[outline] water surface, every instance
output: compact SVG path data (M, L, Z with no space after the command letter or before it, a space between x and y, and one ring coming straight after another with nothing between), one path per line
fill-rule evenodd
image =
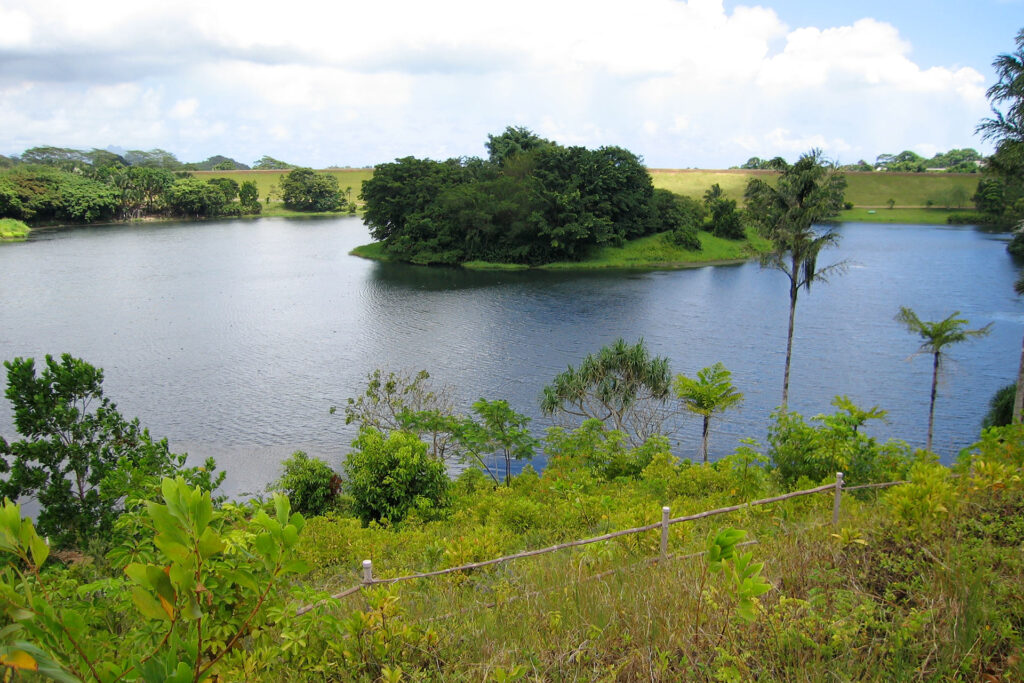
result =
M765 438L767 415L780 401L788 302L785 276L752 263L664 272L488 273L371 262L347 255L351 248L370 240L358 218L316 220L281 219L81 228L38 232L31 241L0 246L0 359L69 352L105 369L105 390L126 416L138 416L155 434L196 458L213 455L229 473L228 492L256 491L278 474L278 463L298 448L338 465L355 433L328 409L359 393L373 368L428 369L437 380L455 385L464 407L479 397L507 399L518 410L534 417L539 432L548 424L537 409L540 390L557 373L620 336L631 342L643 336L653 353L670 357L674 372L692 373L719 360L726 364L747 401L712 425L713 456L727 455L741 437ZM946 460L975 439L991 393L1015 378L1024 326L1024 305L1012 292L1018 267L1005 251L1006 236L968 227L844 224L841 245L822 260L850 259L848 272L800 296L789 405L807 415L829 412L832 396L846 394L863 406L879 405L889 411L889 422L872 427L870 434L924 444L931 362L923 357L910 358L919 343L892 319L901 305L911 306L924 320L937 320L959 309L975 328L993 321L992 336L953 348L940 387L934 445ZM673 437L677 455L694 455L699 441L699 420L689 417ZM15 438L8 404L0 404L0 435Z

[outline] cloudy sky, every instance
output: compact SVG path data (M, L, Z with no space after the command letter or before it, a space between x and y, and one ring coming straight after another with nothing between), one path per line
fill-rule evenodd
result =
M641 155L651 167L728 167L753 156L790 158L815 146L844 163L910 148L926 156L957 146L991 152L972 132L989 110L983 93L994 79L990 61L999 53L1012 51L1014 34L1024 25L1024 0L764 0L761 4L718 0L358 0L201 0L0 0L0 153L11 155L33 146L163 148L190 162L220 153L248 164L265 154L311 167L370 165L405 155L437 157L483 155L486 136L517 124L565 144L621 145Z

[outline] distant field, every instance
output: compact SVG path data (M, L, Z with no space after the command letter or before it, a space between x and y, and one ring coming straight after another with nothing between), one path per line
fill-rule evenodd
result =
M920 174L848 172L846 176L848 184L846 200L854 203L856 207L888 210L888 200L893 199L898 208L925 208L930 200L936 208L947 207L956 208L959 202L964 209L974 208L969 198L974 194L980 176L976 174ZM736 199L742 206L743 192L750 177L759 176L771 182L777 174L770 171L726 170L684 170L650 169L654 186L699 199L712 184L718 183L730 198ZM288 171L205 171L193 173L200 178L226 177L239 181L256 181L262 199L278 184L280 177ZM354 201L359 195L363 181L372 177L373 169L343 169L322 171L338 178L341 189L351 188L351 197ZM882 216L865 216L847 220L871 220L879 222L897 222L884 220ZM928 215L933 219L924 222L935 222L933 213Z
M240 184L246 181L256 182L262 202L270 191L279 184L281 176L286 175L288 171L274 171L251 170L247 171L199 171L193 172L197 178L209 179L221 177L233 179ZM340 189L344 192L347 188L351 188L351 199L355 201L361 191L362 181L371 178L373 173L372 169L340 169L319 171L338 178Z
M888 206L888 200L893 199L898 207L925 207L930 199L936 207L957 207L956 188L960 188L960 198L963 208L973 208L970 198L974 193L980 176L976 174L919 174L848 172L846 176L847 182L846 200L859 207L871 208ZM771 182L777 174L769 171L707 170L678 170L650 169L654 186L699 199L712 184L718 183L728 196L742 205L743 192L749 178L759 176Z

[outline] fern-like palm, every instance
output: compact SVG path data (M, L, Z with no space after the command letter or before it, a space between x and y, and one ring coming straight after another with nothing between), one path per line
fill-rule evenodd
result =
M731 373L719 361L712 366L704 368L698 372L696 378L690 378L680 374L676 376L673 385L677 397L681 399L685 408L695 414L703 417L701 455L704 463L708 462L709 427L711 418L714 414L722 412L740 403L743 399L743 394L737 391L731 380Z
M941 321L922 321L912 309L902 306L895 319L910 332L919 335L922 341L917 353L927 353L933 355L933 366L926 449L932 451L934 416L938 377L942 359L947 347L974 338L986 337L991 331L992 323L975 330L966 329L969 320L958 317L961 313L957 311Z

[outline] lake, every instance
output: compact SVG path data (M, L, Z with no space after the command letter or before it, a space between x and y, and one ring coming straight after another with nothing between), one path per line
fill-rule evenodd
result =
M729 368L746 402L712 423L712 457L726 455L744 436L764 440L768 415L780 401L788 304L786 276L753 263L662 272L478 272L371 262L347 255L351 247L371 241L359 218L266 219L39 230L29 242L0 245L0 359L68 352L105 369L105 391L126 417L138 416L155 437L169 437L172 449L197 459L213 455L228 473L227 494L258 491L279 474L279 462L299 448L338 467L355 431L329 410L365 389L365 376L375 368L429 370L435 381L454 385L464 407L479 397L507 399L514 408L533 417L538 435L549 424L537 408L542 387L567 366L620 337L632 342L643 336L652 353L670 357L673 372L690 374L719 360ZM924 446L932 361L914 354L919 342L893 320L900 306L910 306L925 320L941 319L958 309L976 328L993 321L991 336L952 348L939 389L934 446L945 462L974 441L994 390L1015 380L1024 326L1024 303L1012 293L1018 267L1004 249L1008 236L965 226L849 224L841 225L842 244L820 260L850 259L849 271L802 294L798 303L789 406L809 416L832 411L831 398L844 393L864 408L877 405L889 411L888 423L872 423L867 433L883 438L896 437ZM672 438L676 455L695 458L699 442L699 418L684 418ZM0 435L15 438L8 403L0 403Z

